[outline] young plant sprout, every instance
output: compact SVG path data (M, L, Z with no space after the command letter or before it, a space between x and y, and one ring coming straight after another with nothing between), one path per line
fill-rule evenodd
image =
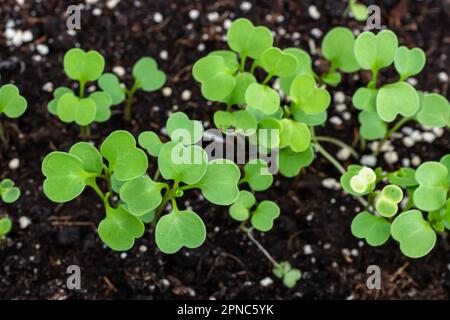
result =
M166 77L165 73L158 69L157 61L150 57L143 57L135 64L132 70L132 73L134 80L133 86L128 90L125 85L121 84L118 77L112 73L106 73L101 76L98 81L99 87L104 91L110 94L112 101L112 105L117 105L126 100L126 103L124 113L124 118L126 122L130 122L132 114L132 105L134 96L137 90L141 90L147 92L153 92L160 89L166 81Z
M199 215L191 210L179 210L177 201L190 189L199 189L207 200L218 205L231 205L239 195L238 183L240 178L240 171L233 162L219 159L208 161L205 150L193 144L201 138L203 131L198 135L196 131L203 128L199 122L190 120L184 113L173 113L166 124L171 141L163 143L155 133L150 131L143 132L139 137L139 145L157 160L157 170L152 180L148 173L148 159L145 152L137 147L134 137L126 131L115 131L108 136L98 150L93 146L84 142L77 143L67 152L55 151L46 156L42 164L42 170L45 177L44 192L50 200L60 203L72 200L79 196L88 185L100 196L106 211L106 217L99 223L98 232L102 241L112 249L118 251L128 250L134 245L135 239L142 237L144 230L144 223L152 222L155 227L155 241L160 250L165 253L175 253L183 247L196 248L204 242L206 235L205 225ZM170 202L171 210L169 214L161 215ZM113 201L113 193L119 196L119 201ZM104 181L105 192L101 187L100 181ZM165 180L159 181L160 176Z
M8 179L5 179L0 182L0 197L2 201L9 204L15 202L19 198L21 193L19 188L15 186L15 184L12 180Z
M443 233L445 229L450 230L450 154L443 157L440 162L432 161L423 163L416 170L409 168L403 168L391 173L384 173L381 168L375 170L357 165L351 165L341 179L341 184L345 191L351 195L367 197L367 205L364 211L360 212L353 220L351 230L354 236L361 239L365 239L370 246L379 246L385 243L390 236L400 244L400 249L404 255L413 258L419 258L428 254L435 247L437 233ZM384 186L381 190L377 189L379 183L387 177L389 184Z
M77 48L68 50L64 57L64 70L69 79L74 80L78 82L78 93L73 92L70 88L64 87L58 87L53 94L53 98L47 106L50 113L56 116L62 121L66 123L75 123L81 127L81 135L85 137L90 135L90 125L94 122L106 122L111 116L111 111L112 99L108 93L101 91L95 91L86 96L86 85L99 79L103 72L105 65L105 61L102 55L98 52L93 50L86 52Z
M20 95L18 88L14 85L10 84L7 84L0 87L0 117L4 114L7 118L11 118L11 119L20 117L27 109L27 102L25 98ZM0 119L0 140L4 149L8 148L9 138L8 134L6 131L1 118Z
M12 229L12 222L10 218L6 217L2 217L1 219L0 217L0 244L3 239Z
M361 3L360 3L356 0L348 0L348 5L346 9L343 14L344 17L352 13L353 17L358 21L366 21L368 17L368 10L367 6Z
M121 104L127 97L127 101L124 112L126 121L130 121L131 117L131 108L135 91L140 90L151 92L157 90L165 83L166 77L164 73L158 69L156 62L151 57L145 57L140 59L133 68L134 83L132 89L128 89L121 85L117 76L111 73L103 73L105 65L105 61L102 55L98 52L93 50L86 52L80 49L75 48L68 51L64 57L64 70L66 74L70 79L78 81L79 85L79 92L77 94L67 87L60 87L56 89L53 94L54 98L48 103L48 110L51 114L55 115L62 121L68 123L74 122L81 126L82 136L89 136L90 132L90 124L94 122L104 122L110 119L111 115L111 106ZM103 90L92 92L87 97L85 91L87 83L98 81L98 86Z
M319 141L326 141L350 148L345 144L330 137L315 137L314 127L325 123L327 119L327 110L331 101L330 95L326 89L318 86L317 81L323 81L312 69L311 57L304 51L296 48L290 48L283 50L273 46L273 35L266 27L254 26L248 19L237 19L230 26L227 35L229 50L215 51L196 62L193 68L193 76L201 85L201 92L206 99L226 104L226 111L217 111L214 115L214 125L225 132L232 127L238 133L249 130L271 130L276 133L268 146L262 146L269 150L280 149L278 167L281 174L288 177L296 176L303 168L309 166L314 158L314 148L324 156L329 157L328 153L320 146ZM353 54L354 35L349 31L342 28L336 30L336 41L329 37L326 42L326 54L332 61L332 73L323 77L327 79L334 77L338 70L350 72L360 69ZM291 98L288 104L283 101L279 92L272 88L269 84L273 78L278 78L282 91ZM348 42L351 49L343 49L342 41Z
M414 120L425 126L438 128L450 126L450 105L446 98L436 93L426 93L417 90L405 80L420 73L425 65L426 57L424 52L419 48L408 49L404 46L398 46L397 36L391 31L383 30L376 35L371 32L364 32L357 37L354 46L354 52L359 65L362 69L371 71L372 79L366 87L359 88L353 95L353 105L360 110L359 119L361 126L360 131L361 139L372 140L382 139L375 154L378 154L387 139L407 122ZM399 76L399 81L379 86L378 76L381 69L391 66L393 64ZM395 122L389 129L388 124Z

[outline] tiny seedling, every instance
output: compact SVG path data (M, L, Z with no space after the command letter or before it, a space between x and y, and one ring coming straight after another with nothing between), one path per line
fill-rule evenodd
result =
M273 272L275 276L281 279L282 279L284 285L289 288L293 288L296 284L298 280L300 280L302 274L299 269L292 268L292 267L289 262L285 261L281 262L273 268Z
M368 198L366 208L353 219L351 229L354 236L361 239L365 239L370 246L379 246L383 244L391 237L400 244L400 249L404 255L413 258L419 258L424 256L432 250L436 242L436 234L450 229L450 154L438 161L425 162L416 169L404 168L391 173L384 173L380 168L375 170L357 165L351 165L341 179L341 185L347 193L359 197L364 196ZM389 184L378 190L377 185L386 178Z
M19 198L21 193L19 188L15 186L15 184L12 180L8 179L5 179L0 182L0 197L3 202L7 203L11 203L15 202Z
M7 118L11 118L11 119L20 117L27 109L27 102L25 98L20 95L18 88L14 85L10 84L7 84L0 87L0 116L4 114ZM2 120L0 117L0 139L4 149L8 148L9 141L9 137L2 122Z
M49 103L47 107L49 112L57 117L62 121L66 123L75 123L81 127L81 136L90 136L90 125L94 122L106 122L111 116L111 110L112 100L109 94L103 91L95 91L86 96L86 85L99 79L103 72L105 65L105 61L102 55L98 52L93 50L86 52L78 48L74 48L66 52L63 63L65 72L69 79L74 80L78 82L78 94L66 87L58 87L53 94L53 98Z
M150 57L144 57L139 59L133 67L132 72L134 82L131 88L127 89L125 85L121 84L119 79L114 73L106 73L101 76L98 81L99 88L111 95L112 105L117 105L126 100L126 103L124 113L124 118L126 122L130 122L132 115L132 105L134 96L137 90L141 90L147 92L153 92L160 89L166 81L166 77L165 73L158 69L157 61Z
M93 50L86 52L80 49L76 48L68 51L64 57L64 71L69 78L78 82L79 91L77 95L70 88L62 87L55 89L52 100L48 103L48 111L59 118L62 122L70 123L74 122L81 126L82 136L89 136L90 132L90 125L94 122L100 123L109 120L111 116L111 106L122 103L127 96L127 103L125 109L125 119L130 122L131 116L131 108L134 95L136 91L140 89L144 91L151 92L160 88L165 82L165 74L158 69L156 63L152 58L146 57L140 59L133 68L134 85L130 90L121 85L117 76L111 73L103 73L105 66L105 61L102 55L98 52ZM86 95L86 84L97 81L101 90L92 92Z
M344 12L343 16L347 16L351 13L354 18L358 21L366 21L368 17L368 10L367 6L361 3L356 0L349 0L348 2L348 6Z
M2 217L4 218L0 218L0 243L4 237L12 230L12 223L11 219L7 217Z
M423 70L426 60L425 53L419 48L410 49L404 46L398 46L397 36L391 30L383 30L376 34L369 32L364 32L357 37L354 44L354 53L357 61L362 69L371 71L372 79L366 87L359 88L353 95L353 105L360 110L359 118L361 139L370 140L382 139L375 154L379 153L385 141L408 121L414 120L425 126L438 128L450 126L450 105L447 99L439 94L422 92L417 90L405 80L418 74ZM391 66L393 64L399 76L398 82L386 84L379 86L378 76L381 69ZM389 124L395 121L394 125L389 128Z
M191 189L199 189L207 200L218 205L230 205L235 202L239 194L238 184L240 177L239 167L231 161L220 159L208 161L206 151L200 147L193 144L201 138L203 130L199 136L197 132L203 126L197 121L192 121L183 113L173 113L168 120L167 127L171 141L163 143L155 133L150 131L143 132L139 137L138 144L157 160L157 170L152 180L148 173L148 158L145 152L137 146L134 137L126 131L119 130L110 134L101 145L100 150L85 142L76 143L68 152L55 151L45 157L42 164L42 170L45 177L44 192L49 199L57 203L67 202L78 197L88 185L102 198L107 216L99 223L98 232L102 241L112 249L118 251L128 250L134 245L135 239L142 237L144 233L144 223L151 223L155 226L155 241L160 250L165 253L175 253L183 247L196 248L204 242L206 237L206 228L200 216L190 209L182 210L178 209L177 200L183 196L185 192ZM162 215L169 202L171 207L169 214ZM114 201L113 194L117 194L120 201ZM107 191L101 189L102 184L106 187ZM160 176L165 180L159 181Z

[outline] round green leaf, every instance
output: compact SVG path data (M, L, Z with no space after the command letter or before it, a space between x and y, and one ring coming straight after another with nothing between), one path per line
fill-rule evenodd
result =
M163 144L160 139L158 135L155 132L151 131L145 131L139 135L138 140L139 145L143 148L146 149L149 154L155 157L158 157L161 148Z
M438 94L433 93L431 94L425 94L421 100L420 110L417 114L417 120L423 125L431 127L443 127L450 126L450 104L446 98Z
M176 112L171 115L168 120L166 125L168 134L172 141L180 142L186 145L196 144L195 143L202 139L204 131L201 121L190 120L186 114L182 112Z
M400 243L400 248L403 254L411 258L419 258L424 256L432 250L436 242L436 234L428 222L423 217L422 213L418 210L409 210L399 215L392 224L391 229L391 233L394 239Z
M403 80L420 73L424 67L426 60L426 56L423 50L419 48L408 49L406 46L402 46L397 49L394 61L395 68L400 75Z
M351 226L351 231L354 236L360 239L366 239L367 243L372 246L378 246L382 245L389 239L391 226L389 222L384 218L375 216L365 211L358 214L353 220Z
M12 203L16 201L20 196L21 193L19 188L15 187L15 185L13 181L9 179L5 179L1 181L0 186L0 195L3 202L8 203Z
M358 3L352 3L351 6L351 10L353 14L355 19L358 21L366 21L368 17L368 8L364 4Z
M373 89L362 87L361 86L354 94L352 98L353 105L357 108L357 109L369 112L376 112L376 102L378 91L377 89Z
M99 86L102 90L110 95L112 103L112 105L117 105L124 101L125 99L125 93L124 89L120 84L119 78L114 74L110 73L105 73L99 78L98 83Z
M83 169L82 160L76 156L63 152L55 151L47 155L42 162L42 172L46 178L43 185L43 190L46 196L51 200L58 203L67 202L74 199L81 194L85 187L88 174Z
M200 147L195 145L186 147L177 142L168 142L161 147L158 159L158 166L163 177L168 180L173 180L185 183L191 185L196 183L204 176L207 169L207 153Z
M115 174L115 178L122 181L131 180L144 175L148 167L148 159L144 151L136 147L136 142L133 136L128 132L123 130L119 130L113 132L106 138L101 146L100 151L104 158L108 159L110 170Z
M88 143L84 142L79 142L72 146L68 153L75 155L82 161L82 166L84 171L91 173L101 174L103 167L103 159L101 155L97 149L92 145Z
M392 122L399 114L405 117L411 117L419 110L419 96L416 90L409 84L405 82L398 82L392 84L386 85L381 88L377 96L377 112L381 119L387 122Z
M232 93L236 85L236 79L233 75L233 71L229 69L224 58L216 55L210 55L198 60L193 67L193 76L195 80L201 83L201 89L203 96L209 100L216 101L222 101Z
M380 118L376 112L367 111L363 111L358 114L358 119L361 125L360 129L360 133L363 138L367 140L377 140L382 138L386 135L387 131L387 126L385 122Z
M293 56L297 59L297 68L293 74L287 77L280 77L279 79L281 88L285 94L290 95L290 89L292 82L298 75L305 74L309 75L314 76L314 73L312 69L312 61L310 55L305 51L301 49L295 48L288 48L282 51Z
M229 128L239 129L244 131L251 130L256 130L258 125L256 120L253 114L245 110L240 110L235 112L217 111L214 114L214 123L216 127L220 129L225 131Z
M54 90L53 95L54 99L53 99L48 103L47 108L50 114L57 115L57 104L59 100L65 93L72 92L72 90L66 87L59 87Z
M251 192L247 191L243 190L245 191L240 191L239 194L238 199L230 206L229 211L230 216L235 220L240 222L245 221L250 217L250 209L256 202L256 200L254 196Z
M135 85L140 89L147 92L151 92L155 91L159 89L163 86L166 81L166 77L165 73L158 69L157 62L153 58L149 57L144 57L139 59L133 67L132 72L133 76L135 80Z
M24 97L21 96L17 87L11 84L7 84L0 87L0 114L3 113L9 118L17 118L21 116L26 110L27 106L27 102Z
M273 177L269 170L267 162L258 158L257 160L247 163L244 168L245 175L243 180L248 183L251 189L255 191L263 191L268 189L272 185L273 181Z
M413 199L416 206L418 208L425 211L434 211L441 208L445 205L449 185L447 179L448 172L446 167L442 164L434 161L426 162L420 165L416 171L415 178L419 185L419 187L415 190Z
M234 162L226 159L217 159L208 163L206 172L202 178L194 185L200 189L204 197L211 202L218 205L229 205L235 202L239 194L239 190L237 185L240 178L240 170Z
M90 98L81 99L75 96L72 92L65 93L59 100L58 99L56 112L61 121L68 123L73 122L77 123L79 125L84 126L88 125L94 121L97 113L97 108L96 104L94 100Z
M223 58L224 58L226 66L231 70L234 72L239 68L239 64L237 55L235 52L227 50L217 50L209 53L208 55L219 56Z
M107 216L99 224L98 229L98 233L102 241L113 250L118 251L126 251L132 248L135 242L135 239L143 236L145 228L143 222L138 218L129 213L120 205L117 209L106 207Z
M161 189L164 188L164 184L153 181L149 176L145 175L127 182L120 188L120 199L125 202L127 211L136 216L141 216L156 209L162 203Z
M313 162L314 158L314 152L311 146L302 152L295 152L290 148L285 148L280 150L279 159L279 170L282 175L286 177L293 177L298 175L303 167L307 167Z
M444 165L447 169L448 172L447 177L447 182L449 186L450 184L450 154L448 154L440 159L440 163Z
M296 108L302 109L305 113L310 114L317 114L321 113L327 109L330 104L331 100L330 95L328 91L322 88L317 88L316 83L313 77L309 75L298 75L293 81L291 85L290 91L290 95L295 104Z
M182 211L177 211L163 216L159 220L156 226L155 234L156 244L161 251L167 254L172 254L178 251L184 246L191 249L201 246L205 240L206 236L206 229L202 220L195 212L187 210Z
M255 27L248 19L240 18L233 22L227 32L227 39L229 47L234 51L240 53L241 56L250 57L254 59L258 59L264 51L273 46L273 36L270 30L262 26Z
M104 92L94 92L88 97L91 99L95 102L96 108L95 122L104 122L110 119L111 115L111 109L112 101L111 97L108 93Z
M271 114L275 113L278 109L280 105L280 98L277 92L273 89L268 86L257 83L252 83L254 84L249 85L245 93L245 100L248 106L249 107L260 111L266 114Z
M418 185L417 181L415 179L415 170L411 168L405 168L407 167L403 168L402 168L397 171L393 172L388 175L388 179L390 183L403 187L414 187Z
M279 49L280 48L272 47L265 50L262 54L260 58L260 65L268 74L273 75L280 77L286 77L290 76L297 70L298 66L298 62L296 57Z
M326 121L328 116L327 111L324 111L320 113L316 114L308 114L303 111L303 110L296 108L293 109L295 110L291 110L295 121L304 123L307 125L312 126L316 126L325 124Z
M254 76L248 72L244 72L236 75L235 77L236 83L234 88L232 92L226 97L220 101L230 105L241 105L245 104L245 94L248 87L252 84L257 82Z
M398 204L402 201L403 197L403 193L401 188L395 185L388 185L383 188L381 192L378 196L375 202L375 207L378 213L384 217L388 217L389 218L394 216L398 211Z
M356 60L353 48L354 48L355 37L350 29L343 27L335 27L328 32L325 36L322 42L322 52L324 56L327 60L331 61L333 67L341 70L345 72L354 72L359 69L359 65Z
M297 122L290 119L281 119L280 148L284 148L289 146L294 152L303 152L309 147L311 139L311 134L309 129L306 124Z
M272 201L264 200L257 207L252 213L251 222L252 226L257 230L262 232L266 232L272 229L274 220L279 217L280 213L280 209L278 205Z
M103 72L105 64L104 58L99 52L95 51L90 51L86 52L78 48L74 48L67 51L64 57L64 68L65 72L69 78L73 80L77 80L81 82L94 81L98 79Z
M11 231L12 227L12 222L10 218L4 217L5 218L0 218L0 240L7 234Z
M394 32L387 30L382 30L376 35L369 31L364 32L359 35L355 41L354 48L355 57L362 69L369 70L377 70L391 65L394 59L398 45L398 39Z

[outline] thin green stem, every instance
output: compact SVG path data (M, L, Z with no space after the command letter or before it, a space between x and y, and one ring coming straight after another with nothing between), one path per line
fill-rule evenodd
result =
M256 60L254 60L251 66L250 73L253 74L254 74L254 72L257 66Z
M265 256L275 267L280 267L280 265L273 257L263 246L260 242L255 239L253 235L252 230L251 228L246 228L245 226L241 225L241 229L247 236L257 247Z
M243 55L241 58L240 70L241 72L245 72L245 67L247 56Z
M96 182L95 178L93 178L88 180L91 180L86 184L91 187L104 202L107 197L101 190ZM107 193L108 195L111 193Z
M136 94L137 89L137 85L135 82L132 87L131 90L127 91L127 99L125 108L124 113L124 118L126 122L130 122L131 121L132 105L135 92Z
M154 181L158 181L160 176L160 171L158 167L153 178Z
M270 72L263 81L262 84L262 85L266 85L271 79L273 76Z
M377 85L378 73L379 70L378 69L374 69L373 71L372 69L372 79L370 83L368 84L368 88L375 89L376 89Z
M316 136L316 140L330 143L334 144L344 149L348 149L352 155L354 157L358 159L359 159L359 153L353 148L349 145L345 143L338 139L330 137L324 136Z
M404 117L403 117L388 131L379 143L376 150L374 154L376 156L378 156L387 140L392 136L392 134L399 130L404 124L411 120L410 118Z

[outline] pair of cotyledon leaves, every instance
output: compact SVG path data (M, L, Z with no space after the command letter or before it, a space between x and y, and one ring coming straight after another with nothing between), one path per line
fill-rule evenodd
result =
M256 208L252 210L256 203L256 199L252 193L244 190L245 191L240 191L239 196L235 203L230 206L229 211L230 216L234 219L241 222L246 221L250 218L250 222L255 229L259 231L266 232L272 229L274 220L280 216L280 210L277 204L272 201L265 200L259 203Z
M282 261L284 262L281 262L273 268L273 272L275 276L281 279L282 279L284 285L289 288L293 288L296 284L298 280L300 280L302 273L297 269L292 267L290 263L286 261Z
M0 87L0 115L5 114L9 118L17 118L21 116L26 110L27 106L27 102L24 97L21 96L17 87L11 84L7 84Z
M403 254L411 258L419 258L424 256L432 250L436 242L436 233L428 221L424 219L422 212L414 209L402 213L395 218L392 224L384 218L375 216L365 211L358 214L352 222L351 228L352 232L357 238L366 239L367 243L373 246L379 246L385 243L391 235L400 244L400 248Z
M0 196L2 201L6 203L12 203L16 201L20 196L20 188L16 187L13 181L9 179L5 179L0 182Z
M100 88L104 91L99 91L91 93L88 97L78 97L68 88L64 87L60 87L55 90L53 95L54 99L49 103L48 108L49 112L59 117L62 121L67 123L74 122L81 126L88 125L93 122L103 122L108 120L111 116L110 106L121 103L125 98L125 91L116 76L110 73L103 74L105 65L105 61L102 55L96 51L90 51L86 52L76 48L68 51L64 57L64 68L65 72L70 79L79 81L80 85L84 88L85 83L98 80ZM159 70L156 63L152 58L144 57L139 60L133 68L133 73L136 89L141 89L150 92L158 89L165 83L165 74Z

